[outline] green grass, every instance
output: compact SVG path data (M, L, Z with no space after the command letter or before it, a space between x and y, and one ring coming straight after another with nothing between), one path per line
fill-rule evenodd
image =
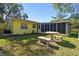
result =
M70 56L77 55L75 56L79 55L79 40L76 39L78 38L68 37L64 37L64 42L60 43L54 43L56 42L51 43L51 45L52 49L50 50L44 46L42 46L38 44L37 45L38 37L39 36L48 36L49 38L49 35L35 34L30 34L26 35L22 35L14 36L4 37L0 38L0 48L2 48L2 50L1 49L0 52L2 51L2 53L2 54L12 56L10 55L21 56L57 56L55 55L62 56Z

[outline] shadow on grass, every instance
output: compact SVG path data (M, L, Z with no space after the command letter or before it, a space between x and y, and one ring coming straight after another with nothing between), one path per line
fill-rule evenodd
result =
M0 47L0 56L12 56L13 54L9 51L5 50L3 47Z
M27 55L28 56L51 56L55 54L54 51L51 51L43 49L42 50L38 50L30 51L29 52Z
M23 40L32 40L30 39L35 40L39 37L37 36L45 36L47 35L39 34L26 34L22 35L19 35L9 36L12 37L13 40L20 40L18 41Z
M44 55L47 56L47 55L53 55L54 53L53 51L50 51L45 48L45 49L41 49L41 48L44 48L44 47L39 46L37 43L36 43L38 39L38 36L46 36L46 35L42 35L42 34L28 34L28 35L16 35L16 36L2 37L2 38L0 38L0 39L5 39L10 41L13 44L11 45L12 48L10 48L10 50L8 51L8 48L6 48L6 49L4 48L5 50L3 51L3 54L5 54L5 55L16 55L17 53L16 54L14 54L13 50L16 48L16 49L23 49L19 47L24 47L25 48L25 50L27 53L23 53L23 55L32 55L33 56L34 55L34 56L42 56L42 55L44 56ZM39 48L35 50L32 51L30 50L31 48L30 47L31 45L37 45L35 47L37 46L38 47L39 46ZM25 42L25 40L27 40L27 42ZM18 50L18 51L21 51L21 50ZM21 41L24 40L24 41ZM7 47L7 45L6 46ZM10 51L11 50L11 52ZM18 54L20 54L18 53ZM29 48L30 48L30 49Z
M59 50L59 47L54 45L51 45L50 43L49 47L53 49Z
M19 44L23 46L28 45L35 44L38 39L38 36L47 36L44 34L25 34L23 35L15 35L2 37L0 39L5 39L10 41L15 44Z
M68 41L64 40L63 42L56 42L58 45L69 48L76 48L76 46Z
M31 39L35 39L35 41L38 37L39 36L46 36L48 34L40 34L36 33L38 34L26 34L20 35L16 35L4 36L0 37L0 39L7 39L14 40L18 40Z

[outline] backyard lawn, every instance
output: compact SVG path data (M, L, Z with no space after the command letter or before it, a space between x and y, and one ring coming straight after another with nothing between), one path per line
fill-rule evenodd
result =
M0 38L0 55L5 55L9 56L7 55L12 56L10 55L15 56L13 55L18 56L18 55L21 56L58 56L56 55L61 56L74 56L75 54L75 56L79 55L79 40L77 40L77 38L68 37L64 37L64 42L60 43L56 43L56 42L51 43L52 50L49 50L47 47L39 45L37 42L38 40L38 36L39 36L43 35L41 36L46 36L51 37L49 35L45 35L39 34L39 35L37 34L30 34L26 35L22 35L14 36L4 37Z

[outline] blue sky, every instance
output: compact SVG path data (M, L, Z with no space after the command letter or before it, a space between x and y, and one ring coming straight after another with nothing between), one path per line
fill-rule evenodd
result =
M23 3L22 5L24 8L24 12L28 14L29 18L29 20L41 22L48 22L52 20L51 16L56 16L56 11L52 6L52 4L48 3Z

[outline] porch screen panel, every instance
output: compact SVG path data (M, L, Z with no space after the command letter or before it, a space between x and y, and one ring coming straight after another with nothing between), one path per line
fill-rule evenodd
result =
M45 24L45 32L48 31L49 31L49 24Z
M58 23L58 27L57 31L60 33L62 33L62 23Z
M66 24L64 23L62 23L62 34L65 34L66 32Z
M44 24L41 24L41 32L45 32L45 29L44 31L45 27Z
M51 23L50 26L50 31L56 31L56 24L55 23Z

